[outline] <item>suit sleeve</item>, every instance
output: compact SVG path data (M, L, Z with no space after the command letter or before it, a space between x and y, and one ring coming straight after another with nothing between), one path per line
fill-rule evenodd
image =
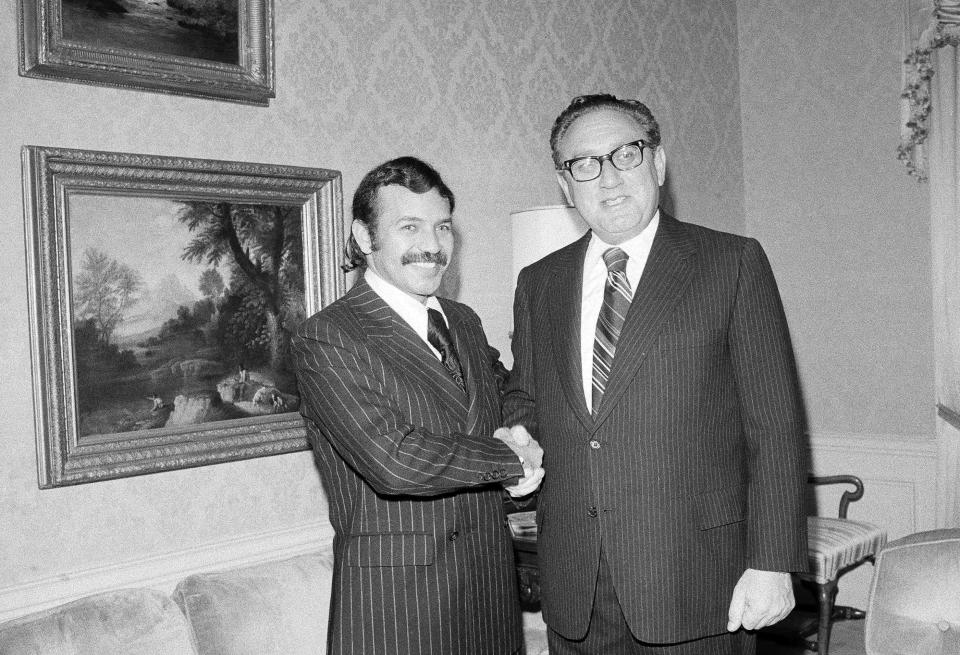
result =
M759 242L750 239L741 254L738 286L729 335L729 342L743 425L747 440L749 484L748 493L748 542L747 567L760 570L803 571L807 568L806 545L806 522L803 504L806 469L803 411L796 368L785 315L772 270Z
M365 345L329 322L317 321L299 332L292 343L302 399L301 414L322 430L340 456L381 495L433 496L522 476L523 470L517 457L506 444L489 436L473 436L460 433L437 434L409 422L408 415L384 386L385 370L370 354Z
M530 306L528 301L529 273L525 270L519 274L514 303L514 324L512 340L512 350L514 364L504 389L502 409L503 424L507 426L523 425L533 437L537 439L536 400L536 392L534 386L534 364Z

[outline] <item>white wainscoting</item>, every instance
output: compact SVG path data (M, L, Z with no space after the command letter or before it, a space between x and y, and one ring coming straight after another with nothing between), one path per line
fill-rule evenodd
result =
M133 559L97 568L64 572L60 575L0 589L0 622L77 599L87 595L125 587L148 587L171 593L179 580L188 575L202 571L225 569L282 559L318 550L330 543L333 537L333 529L326 520L267 532L252 534L140 559Z
M98 568L64 572L60 575L0 589L0 621L47 608L94 593L130 586L151 587L169 593L182 577L199 571L223 569L290 557L318 549L332 540L333 532L328 522L322 521L205 544L188 549L140 559L133 559ZM936 528L938 455L937 443L933 437L890 435L856 435L819 433L810 436L811 469L818 475L851 473L861 478L865 486L865 497L850 506L849 517L886 527L891 540L916 532ZM838 602L862 608L866 606L873 566L869 564L844 574L839 585ZM822 515L835 514L841 487L828 487L817 491L817 504Z
M863 480L865 491L863 499L850 505L848 518L870 522L887 529L889 541L912 533L936 528L938 491L938 446L934 436L873 435L831 434L819 433L810 436L810 451L812 470L818 475L847 473L856 475ZM838 603L862 608L866 607L873 567L869 563L842 575L839 585ZM844 485L826 487L817 487L818 514L835 516Z

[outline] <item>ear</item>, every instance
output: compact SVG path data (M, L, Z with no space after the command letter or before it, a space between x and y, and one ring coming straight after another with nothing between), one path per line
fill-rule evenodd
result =
M568 205L572 206L574 205L569 186L569 182L565 176L563 171L558 171L556 174L558 183L566 200Z
M662 186L664 184L666 171L666 156L663 146L658 146L655 152L654 159L654 166L657 172L658 182L658 186Z
M353 220L351 226L351 231L353 236L364 255L368 255L373 251L372 244L372 240L367 225L361 221Z

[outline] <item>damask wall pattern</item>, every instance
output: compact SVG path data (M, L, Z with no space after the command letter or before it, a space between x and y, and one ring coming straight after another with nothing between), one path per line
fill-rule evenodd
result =
M682 217L725 229L742 232L742 190L735 9L733 1L704 3L698 0L624 0L582 2L573 0L464 1L424 0L390 3L335 0L316 4L311 19L280 14L281 33L288 34L290 52L309 54L306 67L278 55L278 110L302 112L302 101L292 105L282 99L299 96L315 107L316 131L335 130L334 160L342 160L348 194L364 170L385 158L406 152L419 154L435 164L450 181L460 200L457 218L462 239L458 295L476 306L498 346L505 350L513 280L509 280L508 214L513 210L561 201L551 166L547 138L553 119L575 94L603 91L644 99L661 121L667 150L669 205Z
M608 89L643 98L677 130L700 132L701 157L715 162L737 138L738 124L735 15L732 2L709 3L687 0L628 0L583 3L572 0L466 1L414 0L393 4L335 0L316 4L315 18L290 29L292 51L313 53L305 66L293 65L279 77L286 90L314 92L325 101L320 109L322 119L346 128L345 135L363 139L373 136L388 143L415 140L429 150L441 149L472 137L493 149L517 142L540 141L557 108L575 93Z
M737 21L734 0L448 0L276 0L276 97L267 108L86 85L21 78L16 73L15 2L0 2L0 22L9 37L0 41L0 116L0 273L8 283L0 287L0 358L9 374L0 379L5 414L0 426L4 457L0 470L0 511L9 538L0 541L0 613L25 598L42 600L54 581L138 560L246 539L254 532L293 532L326 521L326 505L310 453L305 452L40 492L37 487L31 390L20 150L26 144L334 168L342 172L346 206L363 173L384 159L416 153L437 166L456 194L460 253L453 294L477 309L493 344L508 356L512 293L509 211L560 201L546 140L553 119L574 94L604 90L645 99L661 120L667 153L670 198L678 216L725 229L744 231L737 62Z

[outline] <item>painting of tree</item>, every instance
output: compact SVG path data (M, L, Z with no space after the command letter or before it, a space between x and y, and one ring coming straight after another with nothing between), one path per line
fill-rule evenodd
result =
M300 403L290 359L290 340L297 323L304 318L303 232L300 206L112 197L75 198L72 209L77 218L74 238L78 246L72 292L80 435L101 434L186 425L296 411Z
M238 300L231 308L231 317L248 329L263 321L263 327L240 339L237 345L252 356L264 345L270 366L279 371L286 371L292 322L302 317L303 297L302 239L298 207L243 205L228 203L187 202L177 217L189 228L193 237L182 255L189 261L217 266L228 260L235 281L229 292Z
M39 486L44 489L301 451L309 448L292 361L291 337L306 314L316 312L342 295L347 281L342 272L344 231L341 173L321 168L24 145L21 151L33 393ZM256 38L270 32L250 23L259 16L268 22L273 3L251 0L178 0L179 6L240 7L246 35ZM133 0L118 0L128 10Z
M142 287L142 280L139 274L130 267L110 257L105 253L94 248L87 248L84 253L82 266L75 282L75 302L77 316L80 321L91 319L97 332L97 338L105 344L109 344L114 330Z

